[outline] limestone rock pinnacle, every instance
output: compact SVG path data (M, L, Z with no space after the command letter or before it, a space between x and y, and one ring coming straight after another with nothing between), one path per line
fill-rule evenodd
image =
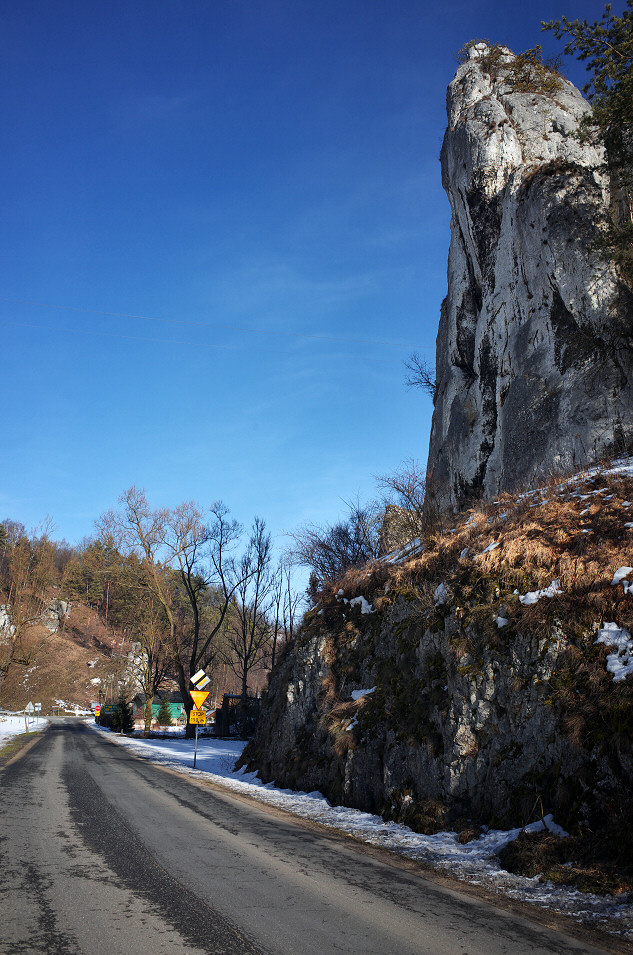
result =
M633 295L594 246L609 215L610 187L601 149L578 138L579 121L590 107L572 83L525 63L506 48L474 43L449 86L447 101L448 125L441 153L442 180L452 208L447 297L443 303L437 340L437 390L430 443L427 482L430 495L439 507L458 506L469 498L524 487L550 473L581 466L602 454L630 448L633 443Z

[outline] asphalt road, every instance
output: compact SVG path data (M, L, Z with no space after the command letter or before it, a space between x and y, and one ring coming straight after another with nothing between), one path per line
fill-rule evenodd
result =
M266 953L284 955L328 955L341 952L368 955L544 955L602 951L470 897L438 885L382 856L359 849L353 842L209 786L196 783L139 759L75 721L57 720L30 750L0 771L0 954L43 953L54 955L146 955Z

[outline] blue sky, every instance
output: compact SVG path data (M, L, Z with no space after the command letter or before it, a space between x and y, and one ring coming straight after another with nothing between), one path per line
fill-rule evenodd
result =
M206 506L220 498L245 525L260 514L283 546L283 534L306 522L332 522L345 510L343 501L375 495L375 475L391 472L409 458L425 464L432 408L425 394L405 387L403 360L415 349L433 359L440 305L445 293L450 211L440 183L439 151L445 127L445 93L456 67L455 53L470 39L485 37L521 50L541 43L548 55L563 47L539 23L561 15L599 19L604 5L584 0L530 3L381 0L21 0L3 3L2 51L3 117L0 318L2 329L2 453L0 513L34 527L50 514L58 537L75 543L93 532L93 522L131 483L145 488L152 504L170 506L192 498ZM586 81L584 66L565 60L563 71L580 86Z

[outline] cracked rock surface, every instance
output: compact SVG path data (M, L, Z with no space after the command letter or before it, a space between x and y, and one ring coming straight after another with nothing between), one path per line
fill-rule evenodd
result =
M562 79L554 91L540 92L537 80L532 91L512 84L514 56L506 50L491 69L488 47L481 43L470 49L470 59L459 68L447 92L448 125L441 153L442 176L452 209L447 298L443 302L437 341L437 390L430 443L427 484L440 508L460 506L467 499L520 488L547 474L581 466L600 455L624 450L633 444L631 409L633 394L633 295L594 246L609 217L610 186L601 149L577 138L580 119L590 107L573 85Z

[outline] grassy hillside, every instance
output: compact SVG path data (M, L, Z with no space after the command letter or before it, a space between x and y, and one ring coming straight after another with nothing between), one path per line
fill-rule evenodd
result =
M71 607L70 616L54 634L41 624L29 628L23 640L24 647L20 662L12 663L0 689L0 707L20 710L30 701L43 703L43 713L49 713L57 700L63 700L71 704L86 707L99 699L97 690L109 688L109 674L120 672L122 657L130 649L118 635L107 629L96 612L80 604Z

